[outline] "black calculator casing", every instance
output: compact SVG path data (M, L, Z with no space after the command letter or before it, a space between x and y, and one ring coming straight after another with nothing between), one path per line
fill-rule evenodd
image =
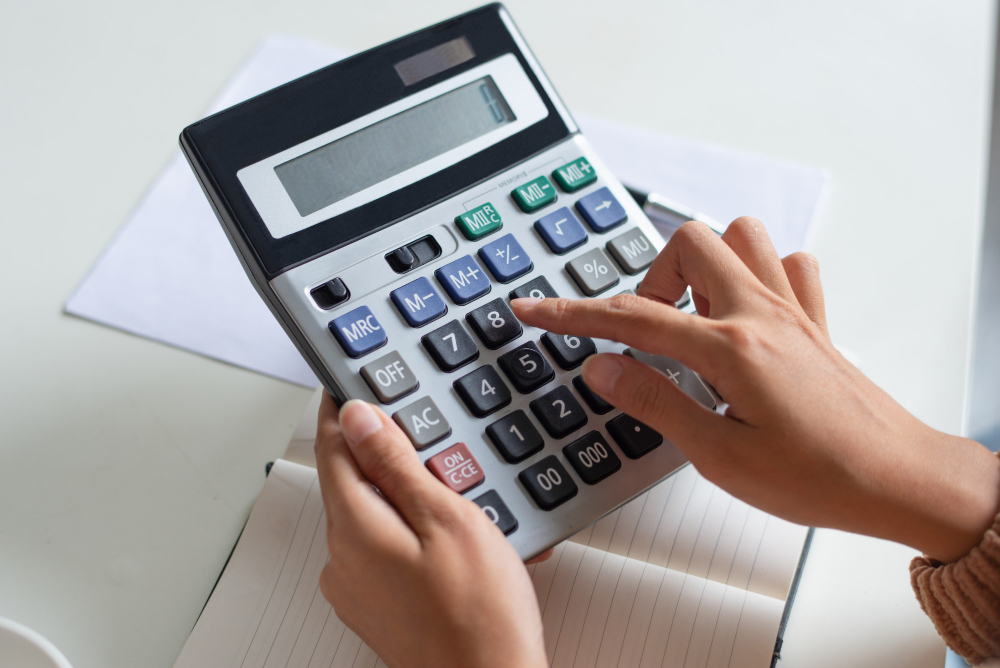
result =
M508 305L513 290L543 275L561 297L589 298L567 264L586 253L602 248L619 280L596 296L606 297L636 288L645 270L631 273L606 250L613 239L635 229L658 251L666 242L588 144L501 4L492 4L341 61L192 124L180 135L180 144L253 285L337 404L356 397L380 405L390 416L429 396L450 425L447 435L430 444L417 444L422 459L436 472L436 456L463 442L483 475L481 483L462 494L483 506L527 560L633 498L686 464L684 456L667 440L643 452L616 444L613 421L622 414L615 409L595 411L579 381L580 370L560 367L560 352L542 340L543 332L522 325L522 334L492 350L476 334L473 311L497 299ZM237 174L243 169L424 90L499 59L515 58L545 106L544 118L481 151L384 196L290 234L274 237ZM488 293L462 305L449 298L434 271L467 254L477 259L477 250L505 234L513 234L533 263L528 272L504 284L479 261L491 284ZM605 188L628 215L614 229L599 231L585 225L587 241L562 255L554 254L532 223L563 206L578 214L575 202ZM577 192L558 191L557 201L536 212L525 213L512 198L512 189L581 157L589 161L599 178ZM387 344L356 359L348 355L327 327L335 318L365 305L387 334ZM466 38L476 53L472 59L406 86L392 65L442 44ZM392 291L426 277L447 304L446 312L432 322L413 328L390 298ZM420 385L390 402L380 401L361 368L389 353L399 353ZM492 367L511 394L510 402L481 418L456 381L484 366ZM449 372L421 338L454 320L478 346L478 356ZM521 410L543 439L543 447L520 459L499 447L486 428ZM525 392L519 391L501 357L530 342L554 372L552 378ZM526 477L553 457L578 489L550 508L527 488ZM552 436L536 401L558 389L584 410L585 423L566 435ZM477 240L468 240L455 224L456 216L490 202L504 221L500 230ZM429 238L440 255L402 274L389 260L393 250ZM599 475L579 476L567 458L587 446L592 453L607 450L620 464L603 463ZM318 304L314 290L338 278L350 296L330 309ZM609 341L596 341L599 352L622 352L625 346ZM521 380L521 387L532 387L533 379ZM505 512L496 513L497 497Z

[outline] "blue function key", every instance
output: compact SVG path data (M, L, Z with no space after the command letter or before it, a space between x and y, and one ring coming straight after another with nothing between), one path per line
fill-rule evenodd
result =
M480 248L478 252L479 256L487 266L495 278L502 283L507 283L531 271L533 262L512 234L507 234Z
M583 227L568 207L564 207L543 217L534 223L534 227L553 253L561 255L581 245L587 241L588 235Z
M522 211L526 213L531 213L553 202L557 199L556 189L546 176L541 176L517 188L512 191L511 195Z
M386 344L388 339L385 331L367 306L361 306L335 319L328 324L329 328L348 356L358 358Z
M575 206L577 210L595 232L602 233L622 223L628 218L624 209L606 186L578 200Z
M456 260L451 262L435 271L435 276L454 302L460 305L465 304L489 292L491 288L489 279L471 255L466 255Z
M421 277L391 292L390 296L393 303L411 327L419 327L440 317L447 313L447 305L427 277Z

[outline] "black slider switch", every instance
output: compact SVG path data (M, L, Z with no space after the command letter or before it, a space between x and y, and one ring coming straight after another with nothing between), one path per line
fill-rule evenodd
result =
M405 246L395 249L384 256L386 260L395 273L405 273L428 262L440 256L442 250L432 235L428 235Z
M350 295L349 291L343 281L339 277L333 279L322 285L312 290L311 294L317 305L322 309L327 310L347 300Z
M394 271L398 273L403 273L413 268L418 265L419 261L418 259L409 248L404 246L396 249L387 256L387 260Z

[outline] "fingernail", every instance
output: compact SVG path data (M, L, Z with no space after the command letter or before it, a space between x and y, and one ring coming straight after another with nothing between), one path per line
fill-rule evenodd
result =
M542 299L536 298L518 298L511 300L511 305L520 309L530 309L543 301Z
M590 357L585 361L582 369L584 380L591 389L605 397L614 397L614 389L619 377L625 368L625 362L623 356L615 354L599 354Z
M360 443L383 427L382 421L371 405L361 400L351 399L343 405L340 412L340 425L349 444L356 444Z

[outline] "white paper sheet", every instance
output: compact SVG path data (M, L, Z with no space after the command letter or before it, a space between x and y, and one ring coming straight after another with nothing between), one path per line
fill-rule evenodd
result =
M64 307L68 313L302 385L317 387L317 380L252 287L184 158L178 152ZM623 183L659 193L725 222L746 213L763 219L782 255L801 248L817 212L828 179L822 170L623 126L580 114L577 119L595 148ZM211 114L346 56L344 51L300 38L273 36L266 38L210 106Z

